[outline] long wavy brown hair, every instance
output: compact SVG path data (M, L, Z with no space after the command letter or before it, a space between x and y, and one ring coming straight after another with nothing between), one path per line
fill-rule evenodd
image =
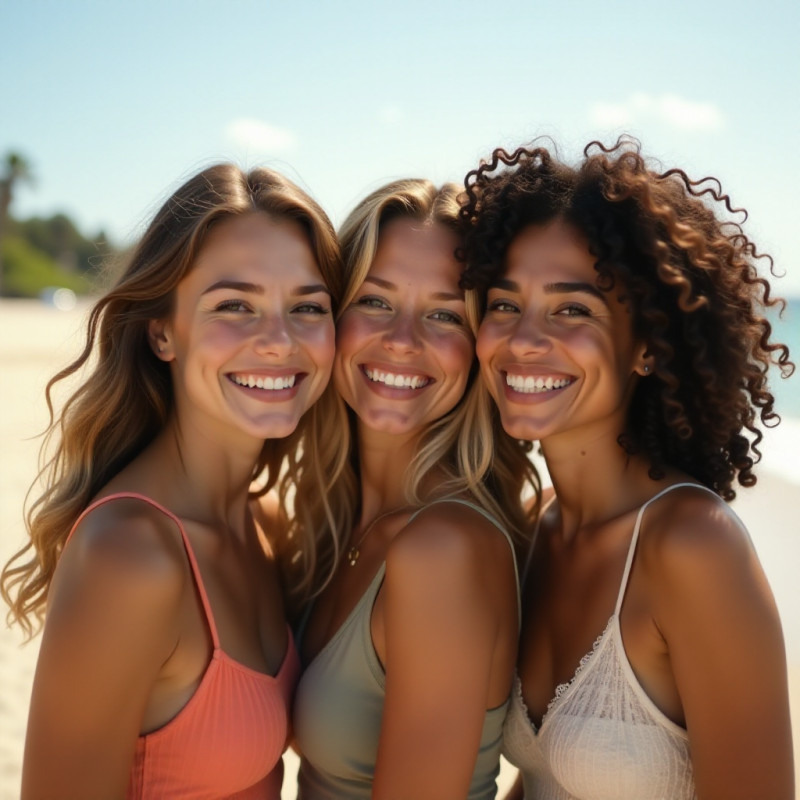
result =
M521 537L535 511L535 501L526 511L520 501L524 489L536 499L540 489L539 476L527 456L531 444L512 439L504 432L494 405L478 376L477 360L470 374L464 396L454 408L424 432L416 454L407 471L406 494L409 504L420 504L444 497L467 493L481 506L505 524L511 534ZM352 299L367 276L377 251L381 228L393 219L406 218L425 224L439 224L461 235L459 216L459 187L450 183L438 189L429 179L406 179L392 182L374 191L356 206L341 226L339 233L344 264L345 286L340 314ZM312 504L318 530L329 528L337 535L326 537L326 543L343 541L349 534L357 518L360 502L360 493L356 427L354 415L340 399L338 413L327 420L318 417L315 424L320 424L311 438L328 439L332 431L342 429L347 432L348 446L340 451L338 467L330 476L326 494L333 516L326 516L316 497L303 498L302 505ZM325 565L316 575L316 588L322 586L336 567L340 551L329 552ZM468 323L476 335L479 317L476 294L468 291L466 295ZM443 476L433 489L422 490L427 478L435 470Z
M575 167L561 161L550 143L519 148L511 154L501 148L465 178L466 200L460 215L466 227L464 287L477 289L484 299L487 287L503 273L508 245L526 227L561 219L582 233L596 262L599 287L616 291L632 308L634 332L654 359L654 374L639 382L629 410L627 430L621 433L620 444L629 452L640 452L649 460L651 478L663 477L667 465L685 471L729 501L735 497L734 480L746 487L756 484L753 466L759 459L760 423L768 427L779 423L768 381L771 365L787 378L794 370L786 345L772 341L772 327L766 311L784 302L773 297L768 279L757 270L760 263L774 276L773 258L760 252L742 228L748 213L734 206L715 177L692 180L682 169L662 169L643 158L638 141L622 136L613 147L592 141Z
M191 269L211 228L227 219L255 212L296 221L305 232L336 309L343 293L339 245L330 221L315 201L280 174L264 168L246 172L231 164L220 164L205 169L178 188L155 215L113 287L96 302L89 316L85 346L77 359L50 380L45 391L51 420L42 445L43 467L28 496L43 490L27 509L26 520L30 541L5 565L0 582L1 594L10 607L9 620L18 622L30 637L41 624L49 586L61 551L75 520L104 485L131 461L161 432L174 406L169 366L155 357L147 341L148 321L167 317L172 309L176 286ZM286 439L266 441L252 476L262 476L267 489L275 487L284 503L297 483L310 493L327 469L328 452L308 440L307 432L318 415L325 419L335 399L328 390ZM51 398L54 386L85 369L89 374L56 415ZM303 549L307 563L313 565L316 546L311 527L294 521L300 535L310 536Z

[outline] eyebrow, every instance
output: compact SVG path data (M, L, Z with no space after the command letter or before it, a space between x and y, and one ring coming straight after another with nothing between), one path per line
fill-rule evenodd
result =
M437 292L432 294L432 299L443 301L464 301L464 295L457 292ZM372 283L382 288L392 291L398 291L397 285L384 279L373 276L369 276L365 278L364 283Z
M225 289L247 293L262 295L266 292L262 285L246 282L227 280L222 280L216 282L203 291L203 295L216 291ZM330 294L328 288L322 284L300 285L293 290L293 294L302 296L320 293Z
M597 298L605 303L607 302L605 293L594 285L586 282L555 282L546 284L543 291L547 294L576 293L585 293ZM521 287L517 282L502 278L498 278L492 282L489 288L495 288L517 293L521 293Z

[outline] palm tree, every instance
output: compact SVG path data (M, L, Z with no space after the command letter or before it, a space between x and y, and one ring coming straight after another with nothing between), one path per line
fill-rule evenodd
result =
M21 182L32 182L32 173L30 164L23 155L13 151L6 154L0 167L0 295L2 295L3 261L2 256L2 244L10 207L16 186Z

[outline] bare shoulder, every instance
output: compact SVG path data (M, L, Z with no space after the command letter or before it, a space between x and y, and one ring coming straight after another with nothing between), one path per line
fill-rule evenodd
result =
M387 571L407 569L417 575L429 572L434 575L454 574L459 573L473 577L477 574L487 575L491 564L505 565L499 568L513 569L512 549L504 533L490 520L474 508L459 502L438 502L427 507L416 515L394 538L387 553Z
M688 487L676 489L653 503L644 513L638 548L639 558L654 588L660 587L671 599L681 595L688 603L713 596L743 599L757 594L771 603L771 594L755 551L745 526L723 500L701 489Z
M681 487L656 500L644 511L639 549L655 557L668 568L685 568L696 564L700 567L710 560L717 562L720 557L736 559L754 556L754 551L746 528L728 505L720 498L700 488Z
M91 510L77 526L60 559L54 582L53 601L67 594L71 597L80 586L79 594L96 593L107 595L110 601L123 603L127 600L141 603L143 609L151 609L156 605L177 601L183 590L187 577L185 549L175 521L153 506L135 498L115 498ZM74 591L67 591L75 583Z

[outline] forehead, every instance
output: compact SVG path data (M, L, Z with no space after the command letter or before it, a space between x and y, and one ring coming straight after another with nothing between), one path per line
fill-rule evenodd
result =
M368 275L383 278L397 284L428 285L434 283L445 283L452 289L457 288L462 266L455 258L455 251L459 243L457 235L442 225L405 218L398 218L387 223L381 230L376 253Z
M249 214L226 219L213 226L207 235L199 251L189 274L202 277L203 273L236 274L254 272L273 272L276 277L293 272L300 274L311 273L319 275L315 257L302 225L293 220L273 217L262 212Z
M506 274L514 273L516 280L524 278L551 281L557 279L564 280L572 278L594 283L597 277L594 267L595 259L589 251L587 240L576 228L560 220L556 220L546 225L529 226L521 231L510 244L506 256Z

